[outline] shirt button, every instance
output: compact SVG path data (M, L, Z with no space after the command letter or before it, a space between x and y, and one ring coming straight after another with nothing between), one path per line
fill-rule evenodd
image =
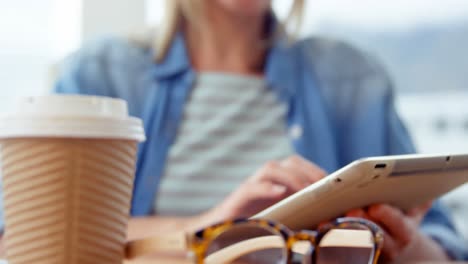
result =
M296 140L302 137L303 131L302 127L299 125L292 125L289 130L290 137L295 140Z

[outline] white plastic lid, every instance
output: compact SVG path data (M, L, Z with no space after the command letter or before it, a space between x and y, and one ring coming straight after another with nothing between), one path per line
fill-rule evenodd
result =
M32 97L28 97L21 99L15 112L0 118L0 138L45 137L62 137L95 138L124 139L139 141L145 141L144 130L141 119L128 116L127 103L123 100L104 97L69 95L49 95L51 96Z

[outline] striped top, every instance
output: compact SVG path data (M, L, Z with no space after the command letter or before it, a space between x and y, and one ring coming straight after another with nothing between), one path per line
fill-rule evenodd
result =
M185 106L183 118L176 140L170 150L165 170L154 205L155 213L162 215L174 215L178 216L198 214L211 208L220 202L267 161L281 159L293 153L287 134L285 122L287 106L279 101L273 91L267 87L264 79L257 77L217 73L203 73L198 75L194 88Z

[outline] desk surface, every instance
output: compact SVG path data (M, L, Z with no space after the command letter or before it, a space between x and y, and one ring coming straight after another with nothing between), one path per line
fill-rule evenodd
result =
M179 254L171 255L161 254L158 254L154 255L150 255L146 257L142 257L135 260L129 261L124 261L124 263L122 264L153 264L157 263L168 264L193 264L193 262L188 259L186 255L187 254Z
M153 258L148 258L136 260L132 261L124 262L124 264L153 264L157 263L168 264L193 264L193 263L187 260L171 258L166 258L157 257ZM468 263L468 262L434 262L428 261L426 262L416 262L413 264L457 264Z
M165 264L192 264L194 263L187 260L181 259L167 258L163 258L159 257L157 258L148 258L131 261L124 262L124 264L154 264L158 263Z
M131 261L126 261L122 264L154 264L158 263L167 264L193 264L193 263L187 260L180 259L155 257L153 258L147 258ZM423 264L455 264L468 263L466 262L432 262L428 261L430 262L417 262L416 264L418 263ZM9 264L4 260L0 260L0 264Z

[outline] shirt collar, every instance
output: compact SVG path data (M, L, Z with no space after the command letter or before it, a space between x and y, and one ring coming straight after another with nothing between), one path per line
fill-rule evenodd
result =
M289 42L286 33L282 33L275 37L267 55L265 69L265 77L269 86L277 92L281 99L289 99L294 93L295 82L299 81L294 74L299 72L298 65L295 54L294 44ZM191 70L191 67L185 41L184 34L179 30L175 35L173 40L165 57L154 69L155 76L159 79L165 79L182 72ZM279 24L276 19L273 19L270 26L275 27Z
M155 63L158 65L154 69L155 76L159 79L164 79L170 77L179 73L190 69L190 63L183 33L181 31L177 31L171 43L166 55L162 61Z
M297 73L299 73L298 64L296 60L294 44L289 42L286 35L283 34L277 37L276 37L267 55L265 69L265 75L267 82L271 88L277 92L281 99L289 100L294 94L296 84L299 80L295 77Z

